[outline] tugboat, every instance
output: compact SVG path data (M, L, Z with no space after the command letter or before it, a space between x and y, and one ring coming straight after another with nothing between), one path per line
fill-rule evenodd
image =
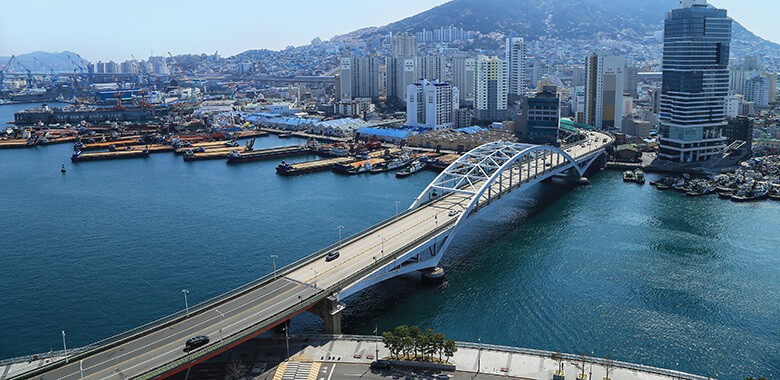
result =
M768 193L768 197L773 200L779 200L780 202L780 183L776 183L774 184L773 184Z
M623 174L623 181L626 182L631 182L635 181L636 178L634 172L629 170L626 170Z
M284 173L289 171L293 169L295 167L285 162L287 161L281 161L281 162L276 168L277 173Z
M634 170L634 180L636 183L644 185L646 180L644 172L640 169L638 168Z
M396 177L403 178L415 173L425 168L425 164L419 160L415 160L406 168L402 170L395 173Z

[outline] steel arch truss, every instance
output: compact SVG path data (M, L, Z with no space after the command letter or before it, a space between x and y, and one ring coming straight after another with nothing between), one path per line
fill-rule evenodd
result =
M410 208L415 208L427 201L451 193L460 193L470 195L475 202L487 192L491 194L494 183L499 180L499 187L503 189L503 181L507 179L508 191L528 179L552 172L557 174L573 168L582 176L594 157L581 164L564 151L555 147L506 142L499 141L486 144L476 148L462 156L443 171L421 194L415 201ZM515 170L515 175L506 174L509 169Z

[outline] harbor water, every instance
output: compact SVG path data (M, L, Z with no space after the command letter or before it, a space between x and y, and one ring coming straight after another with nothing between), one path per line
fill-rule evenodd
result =
M780 202L735 203L712 196L696 198L623 182L619 172L593 173L589 187L576 188L563 184L543 184L505 198L473 217L453 242L442 263L448 280L441 286L422 285L415 275L391 280L346 299L344 333L369 334L403 324L428 326L454 339L594 355L728 379L780 375ZM270 255L278 255L277 265L288 264L339 239L337 226L344 226L345 237L396 213L396 200L403 210L436 175L425 170L401 181L392 174L347 176L326 172L290 177L276 175L277 160L230 166L221 160L188 163L170 153L153 154L151 158L70 164L71 145L61 145L0 151L0 229L0 332L0 359L62 349L62 330L66 332L68 348L100 340L184 308L182 289L187 289L191 306L273 271ZM293 320L293 332L318 331L322 322L305 314ZM300 139L257 138L256 149L298 144ZM0 106L0 122L11 121L15 110L31 106ZM303 161L314 157L299 157L288 161Z

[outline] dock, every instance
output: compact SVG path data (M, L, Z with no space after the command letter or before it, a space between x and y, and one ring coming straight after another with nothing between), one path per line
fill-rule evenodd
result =
M175 151L175 155L181 155L185 153L189 150L195 151L199 148L203 148L207 151L211 150L228 148L233 149L240 149L240 146L236 146L232 147L226 146L227 141L215 141L213 142L207 142L195 143L189 146L177 148Z
M150 153L147 149L134 149L132 150L127 150L110 152L106 152L84 153L76 155L75 154L71 157L71 161L74 162L95 161L102 160L127 159L132 158L144 158L149 157Z
M23 148L30 147L34 146L34 143L27 139L14 139L12 140L0 140L0 149L8 149Z
M269 135L270 133L266 131L259 130L256 130L252 131L246 131L232 132L230 133L233 138L240 139L258 137L264 137Z
M276 158L280 158L316 154L304 146L288 146L282 147L257 150L249 152L240 153L240 155L236 157L229 157L227 162L232 164L250 162Z
M351 157L339 157L335 158L331 158L304 162L293 164L280 165L276 167L276 172L281 175L290 176L309 173L331 169L337 165L350 163L355 161L355 158Z

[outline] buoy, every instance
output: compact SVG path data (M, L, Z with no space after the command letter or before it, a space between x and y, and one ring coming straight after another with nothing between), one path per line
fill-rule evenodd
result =
M61 167L61 173L65 173L66 171L64 164L62 164Z

